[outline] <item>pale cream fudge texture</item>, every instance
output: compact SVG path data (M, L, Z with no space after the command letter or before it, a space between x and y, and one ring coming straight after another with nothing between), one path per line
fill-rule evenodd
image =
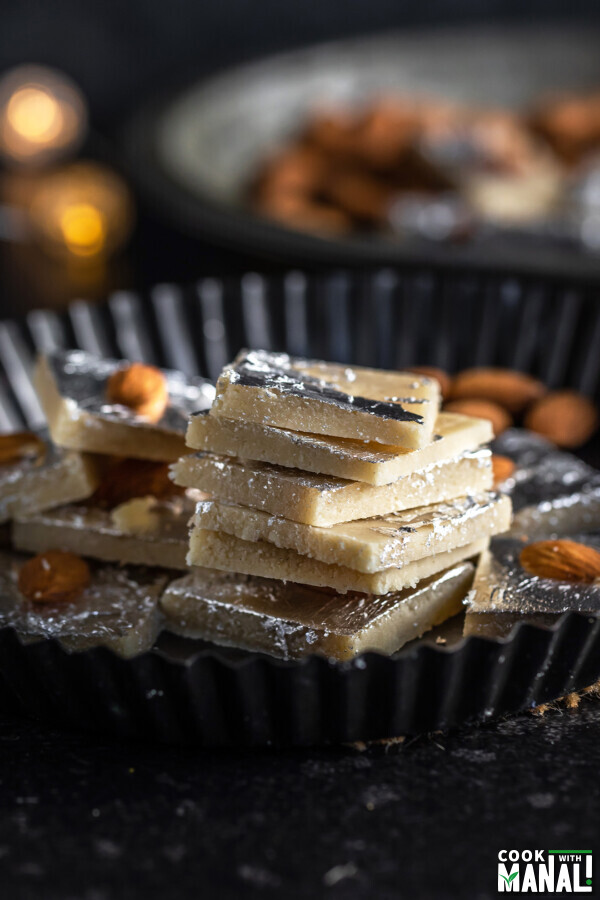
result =
M397 447L374 443L312 434L239 420L217 418L204 412L191 416L186 437L188 446L197 450L210 451L223 455L252 459L320 474L361 481L375 485L388 484L414 471L474 449L491 441L493 437L490 421L442 411L437 417L433 441L420 449L410 451Z
M219 499L255 508L296 521L321 527L427 505L471 493L480 493L491 489L493 480L490 450L480 450L466 453L455 459L431 466L401 478L389 485L378 486L308 473L264 463L204 453L182 458L172 468L174 483L187 487L196 487Z
M133 569L102 565L92 568L90 584L75 601L70 602L36 604L25 599L18 589L18 573L26 557L8 553L0 553L0 627L12 626L25 642L47 638L57 639L67 650L85 650L95 646L106 646L121 656L128 658L150 649L158 636L161 624L158 601L167 583L166 576L142 569Z
M509 529L511 518L511 504L508 497L496 493L457 498L429 506L373 518L342 523L326 528L303 524L247 507L207 500L198 504L194 522L199 528L226 533L247 541L263 541L324 562L347 567L365 573L373 573L392 567L402 567L413 561L471 543L483 535L499 534Z
M383 594L414 586L421 580L480 553L488 545L488 537L483 537L468 545L411 562L399 568L390 568L374 573L362 573L347 567L330 564L261 541L248 542L234 536L202 529L194 525L191 533L188 560L189 564L292 582L332 588L340 593L354 591L371 594Z
M0 466L0 523L6 522L18 516L36 513L63 504L86 499L93 494L99 482L98 468L94 460L87 456L75 452L62 450L40 435L46 447L41 455Z
M462 563L419 583L418 587L382 596L343 595L262 578L255 578L202 569L172 583L161 598L161 608L166 620L167 629L183 635L290 659L316 654L343 660L368 651L391 654L402 646L460 611L463 598L472 581L473 567L468 563Z
M82 351L64 351L40 357L34 373L34 383L49 425L51 435L55 443L63 447L83 451L161 461L174 461L186 452L184 436L190 414L209 407L214 396L214 387L204 379L197 377L186 377L182 373L163 369L169 392L169 403L161 419L156 423L152 423L123 406L111 404L106 400L106 386L108 378L118 369L127 365L126 361L99 359Z
M186 557L188 546L188 523L194 511L194 500L180 496L157 502L153 497L136 498L110 511L84 505L68 505L43 513L21 517L14 522L12 533L14 546L21 551L39 553L51 549L61 549L91 558L113 562L161 567L180 570L187 570Z
M217 383L216 397L210 412L212 416L253 422L300 431L381 443L412 449L420 448L431 442L440 403L439 385L437 381L413 374L344 366L324 362L291 358L286 354L261 351L242 351L230 366L223 371Z

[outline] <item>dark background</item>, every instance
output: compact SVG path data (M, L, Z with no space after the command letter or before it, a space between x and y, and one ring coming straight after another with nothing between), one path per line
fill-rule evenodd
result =
M189 0L87 0L3 0L0 42L0 64L4 67L20 63L27 59L61 67L79 83L91 102L93 120L99 129L111 131L124 115L184 75L199 75L252 57L316 41L399 28L433 28L471 23L500 24L510 22L538 23L559 20L600 19L600 7L591 0L422 0L418 3L405 0L219 0L196 2Z
M502 847L594 846L598 828L599 702L587 699L581 710L560 710L543 719L526 714L513 720L366 750L343 748L236 754L129 745L51 731L39 725L0 718L0 896L18 900L82 900L269 897L280 898L490 898L496 896L496 857ZM72 75L90 103L92 132L86 151L120 164L116 137L129 114L172 84L255 56L314 41L404 27L438 27L468 23L600 18L598 2L547 0L420 0L419 4L390 0L222 0L210 3L187 0L20 0L0 5L0 70L26 61L52 64ZM242 257L181 236L138 196L138 227L131 246L113 262L106 287L143 287L161 280L190 281L201 275L274 267L272 261ZM61 304L81 293L81 285L59 284L51 266L31 281L31 260L0 249L0 317L46 303Z
M132 113L173 86L245 60L307 43L397 29L431 29L473 24L543 23L561 21L600 21L600 4L590 0L426 0L418 3L402 0L212 0L205 2L180 0L4 0L1 4L0 70L26 61L53 65L69 74L81 86L90 106L92 131L84 151L87 156L98 156L119 167L123 163L117 138ZM143 288L160 281L191 281L201 275L282 268L282 261L225 252L209 241L199 242L181 234L138 196L138 226L128 249L113 260L105 281L99 286L62 282L62 276L42 259L18 258L11 252L2 267L0 312L13 314L38 305L60 305L85 293L98 298L115 287ZM31 270L44 271L32 285ZM52 298L38 282L53 286Z

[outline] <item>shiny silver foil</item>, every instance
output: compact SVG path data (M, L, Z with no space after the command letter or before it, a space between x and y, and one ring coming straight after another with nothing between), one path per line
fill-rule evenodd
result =
M570 453L559 450L543 438L522 429L509 429L493 443L493 452L507 456L515 461L517 468L513 476L502 484L502 490L510 495L513 503L514 517L511 534L532 537L588 532L600 529L600 473Z
M465 600L469 613L518 613L524 616L543 614L559 614L568 610L573 610L585 613L600 613L600 584L583 584L538 577L530 574L520 565L519 557L526 543L519 539L499 537L492 540L488 551L481 557L472 591ZM573 535L570 539L600 550L600 535L584 535Z
M106 380L118 369L126 365L124 361L98 358L83 351L72 350L52 353L47 356L48 362L61 396L69 401L80 410L104 420L124 422L147 427L148 423L127 407L106 403ZM215 388L211 382L198 376L187 376L180 372L172 370L162 370L168 383L169 403L162 418L152 426L165 431L185 433L189 417L192 413L210 408L215 397Z
M86 649L96 645L105 645L126 656L149 649L156 638L159 626L158 600L169 579L163 574L139 567L131 568L113 565L91 565L92 579L90 584L75 601L58 603L33 603L24 598L18 588L18 573L26 557L14 553L0 552L0 628L11 625L25 641L55 638L72 650Z

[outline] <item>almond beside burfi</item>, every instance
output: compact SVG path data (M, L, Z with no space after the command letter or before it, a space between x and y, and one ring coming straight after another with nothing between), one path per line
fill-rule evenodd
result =
M67 649L73 651L83 650L96 646L104 646L127 658L150 649L157 637L161 626L158 601L167 583L166 576L156 571L98 564L86 565L83 560L68 553L53 551L31 559L0 551L0 627L12 626L25 642L43 638L56 639Z
M97 358L84 351L56 351L40 357L34 375L34 383L47 418L52 439L57 445L67 448L124 457L173 461L185 452L185 432L189 415L211 405L215 388L205 379L125 361Z
M38 513L63 504L87 499L97 487L100 476L96 462L88 455L62 449L52 443L45 432L36 433L22 432L0 436L0 524L20 516Z

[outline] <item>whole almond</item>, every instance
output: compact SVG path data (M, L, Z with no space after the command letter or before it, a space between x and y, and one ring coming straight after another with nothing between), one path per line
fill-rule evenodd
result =
M89 584L91 579L89 567L83 559L71 553L55 550L51 550L31 558L21 567L18 577L18 588L28 600L38 603L71 602L77 599Z
M97 489L87 502L89 506L112 509L135 498L147 496L152 496L158 499L164 499L184 492L184 489L174 484L169 477L169 464L147 460L127 459L120 459L112 462L107 468Z
M491 401L475 398L466 398L451 401L445 404L444 409L450 411L473 417L487 419L491 422L494 435L496 438L504 431L512 425L512 417L505 409L497 403Z
M509 369L495 368L473 368L465 370L454 377L451 384L450 395L451 399L474 398L483 399L495 402L504 407L511 413L516 414L523 412L528 406L546 393L546 387L542 382L524 373Z
M511 477L515 470L516 466L515 462L508 457L497 454L492 454L492 466L495 486L499 485Z
M525 427L547 438L560 447L571 448L579 447L592 437L598 426L598 411L596 405L588 398L572 389L550 392L531 407L524 420Z
M158 368L140 363L134 363L126 367L119 369L112 374L107 381L106 394L110 403L126 406L137 414L153 422L158 421L162 416L167 406L169 398L167 383L164 375Z
M298 145L284 150L267 163L261 175L258 187L259 193L270 192L293 194L308 196L314 191L320 190L327 175L328 167L326 158L317 148L304 145Z
M544 578L583 583L591 583L600 578L600 553L593 548L574 541L560 539L535 542L525 547L520 554L520 562L523 568L532 575Z
M439 382L442 399L446 399L449 394L451 382L450 376L441 368L430 366L411 366L407 371L437 380Z
M329 199L349 215L371 222L380 222L384 219L392 191L389 187L366 173L344 170L332 173L327 183L327 194Z
M10 434L0 435L0 465L5 465L15 463L27 458L36 458L42 456L45 451L45 446L43 441L35 434L31 432L16 432Z

